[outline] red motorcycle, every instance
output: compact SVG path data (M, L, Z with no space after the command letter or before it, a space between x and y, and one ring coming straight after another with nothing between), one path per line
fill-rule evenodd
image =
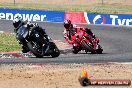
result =
M72 41L74 41L73 46L73 51L71 51L75 54L77 54L79 51L84 50L86 53L89 52L93 53L96 54L94 53L101 54L103 50L101 46L99 44L99 39L97 38L95 39L91 38L93 37L88 34L88 32L87 34L85 30L80 30L82 29L78 30L77 30L75 34L71 36Z

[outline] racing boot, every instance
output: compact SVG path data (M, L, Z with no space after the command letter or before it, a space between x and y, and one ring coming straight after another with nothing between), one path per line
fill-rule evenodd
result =
M99 38L97 37L93 34L91 35L93 40L95 40L98 44L99 42Z
M93 34L92 38L97 42L98 45L99 42L99 38L97 37Z
M45 55L49 49L49 45L50 45L48 36L44 31L43 33L45 40L44 53Z
M49 42L46 41L43 47L43 54L46 54L49 49Z
M47 44L49 43L49 39L47 33L46 35L45 29L40 28L40 30L39 30L42 34L42 36L43 34L46 40Z

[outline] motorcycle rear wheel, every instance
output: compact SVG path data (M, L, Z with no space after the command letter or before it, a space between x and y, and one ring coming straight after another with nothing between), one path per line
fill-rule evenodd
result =
M53 51L51 54L52 57L54 58L59 56L60 55L60 51L57 47L54 42L50 42L50 46L52 47L52 51Z

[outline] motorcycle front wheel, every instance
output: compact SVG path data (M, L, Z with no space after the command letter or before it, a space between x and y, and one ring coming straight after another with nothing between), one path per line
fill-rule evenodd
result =
M103 50L101 46L98 44L98 49L95 51L99 54L102 54Z
M79 46L77 47L78 46L73 46L72 52L75 54L77 54L80 50L81 52L81 48Z
M96 52L90 44L88 44L84 41L83 40L82 44L84 48L94 54L96 53Z
M27 43L27 45L30 51L38 58L42 58L43 56L42 52L40 51L42 50L38 51L40 50L36 47L37 45L31 41Z

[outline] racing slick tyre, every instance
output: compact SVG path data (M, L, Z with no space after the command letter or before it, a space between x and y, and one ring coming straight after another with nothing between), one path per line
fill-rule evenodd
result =
M71 51L75 54L79 53L77 52L80 52L75 49L74 49Z
M27 45L30 51L38 58L42 58L44 56L39 52L38 52L36 48L35 48L33 43L31 41L27 43Z
M75 54L77 54L81 49L79 47L73 46L72 52Z
M102 49L98 49L96 50L97 54L102 54L103 49L102 51Z
M97 54L102 54L103 50L101 46L98 44L98 49L96 50Z
M55 52L50 55L54 58L59 56L60 54L60 52L58 48L55 48L54 51Z
M57 47L54 42L50 42L50 44L52 51L51 56L54 58L59 56L60 55L60 51Z

